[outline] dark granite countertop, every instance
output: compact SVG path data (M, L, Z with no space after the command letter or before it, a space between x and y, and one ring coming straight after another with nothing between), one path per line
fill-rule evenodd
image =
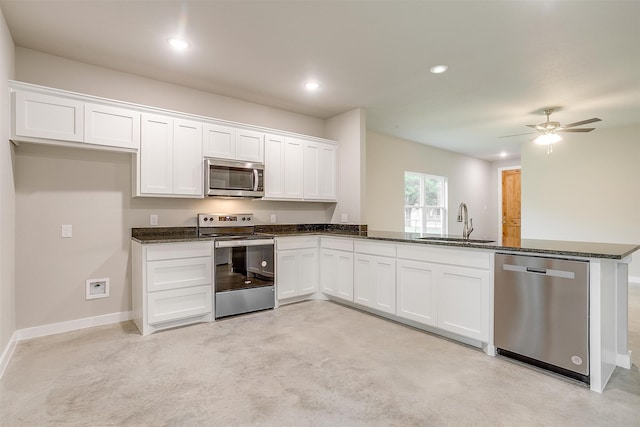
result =
M423 237L438 238L460 238L460 236L439 236L410 233L367 230L367 226L357 225L327 224L302 224L300 225L264 225L256 226L256 233L278 237L308 235L321 235L347 237L366 239L438 246L473 248L489 250L496 252L517 252L589 258L622 259L640 249L640 245L550 240L523 239L518 246L499 245L495 242L481 243L473 240L493 240L473 236L470 242L419 239ZM197 237L195 227L155 227L151 228L132 228L132 240L143 244L160 243L170 243L200 241L212 241L213 237Z

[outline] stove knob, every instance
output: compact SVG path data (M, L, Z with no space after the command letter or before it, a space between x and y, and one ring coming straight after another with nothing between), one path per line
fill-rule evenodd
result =
M208 219L212 222L215 220L213 219L215 218L211 217Z
M251 221L251 217L247 217L247 219L246 217L247 221Z
M205 222L209 220L208 219L206 216L204 219Z
M242 221L246 221L248 219L246 217L242 217Z

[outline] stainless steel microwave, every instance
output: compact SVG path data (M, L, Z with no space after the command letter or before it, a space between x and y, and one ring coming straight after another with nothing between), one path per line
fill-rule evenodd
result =
M218 159L212 158L206 158L204 162L205 174L205 191L208 196L259 198L264 196L264 165L260 163L256 163Z

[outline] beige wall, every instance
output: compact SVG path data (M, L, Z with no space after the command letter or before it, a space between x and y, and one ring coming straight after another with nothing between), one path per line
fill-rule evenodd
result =
M14 43L6 25L5 19L0 9L0 151L0 357L7 347L16 328L15 317L15 221L15 199L13 161L13 145L9 142L10 128L10 101L7 80L14 77Z
M347 223L366 224L365 198L366 194L366 159L365 152L366 122L365 111L361 109L356 109L326 120L325 134L327 138L338 141L339 146L338 165L338 202L334 211L331 223L341 223L342 214L347 214Z
M194 226L197 212L249 211L255 214L258 223L269 223L271 214L276 214L277 223L322 223L331 221L336 203L312 203L151 198L131 198L131 158L127 154L23 144L16 151L16 236L16 323L18 329L130 310L130 271L129 248L131 227L148 227L150 213L159 215L159 226ZM16 52L16 80L185 112L322 137L326 123L322 120L122 73L24 49L18 48ZM111 294L109 298L85 301L84 292L86 279L110 277ZM73 238L64 240L60 236L61 224L72 224ZM350 125L359 130L359 122L349 121L344 131L352 135Z
M556 145L552 154L547 155L545 148L525 143L522 148L522 236L528 238L640 244L640 192L637 187L640 182L640 125L611 129L604 127L590 133L565 136L565 140ZM640 254L635 254L629 272L630 276L640 277Z
M366 200L367 222L370 230L403 231L404 227L403 205L404 201L404 171L412 171L448 177L449 213L448 211L449 234L462 235L462 225L456 222L457 210L460 202L464 201L468 205L469 215L473 219L474 227L473 238L490 237L495 238L497 233L495 224L496 210L491 201L496 199L491 193L495 190L491 180L491 164L486 161L369 131L367 135L366 159L367 193Z

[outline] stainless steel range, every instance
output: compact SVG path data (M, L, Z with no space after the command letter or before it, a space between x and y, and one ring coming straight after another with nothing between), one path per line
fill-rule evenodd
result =
M214 237L214 259L215 263L214 294L215 318L224 317L261 310L275 308L274 271L274 236L255 233L253 214L198 214L197 223L197 234L202 237Z

